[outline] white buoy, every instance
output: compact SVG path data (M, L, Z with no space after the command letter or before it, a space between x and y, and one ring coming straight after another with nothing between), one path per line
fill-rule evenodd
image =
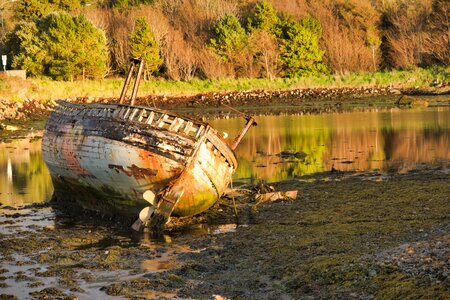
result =
M150 218L153 213L154 209L153 207L146 207L142 209L139 214L139 219L145 224Z
M155 206L155 194L150 190L148 190L143 193L143 198L153 206Z

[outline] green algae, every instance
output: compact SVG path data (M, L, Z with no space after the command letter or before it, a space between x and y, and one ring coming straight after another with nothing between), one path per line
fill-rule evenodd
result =
M448 299L450 292L449 290L443 290L441 285L437 283L433 283L425 285L420 279L414 278L398 273L387 274L374 278L373 280L377 285L377 291L375 292L374 299L406 299L410 300L415 299L432 299L441 300Z

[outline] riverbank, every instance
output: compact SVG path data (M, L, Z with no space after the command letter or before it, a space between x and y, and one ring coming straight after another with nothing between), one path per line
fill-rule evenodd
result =
M322 298L377 299L419 298L446 299L450 292L449 271L450 217L448 181L450 177L449 169L422 169L404 174L396 174L328 172L271 184L277 190L299 190L296 200L257 204L250 196L236 196L239 226L236 227L232 198L224 198L210 210L196 218L174 220L173 225L164 236L154 239L147 234L137 235L118 229L106 227L94 219L86 220L69 219L45 204L18 209L3 206L2 229L0 234L1 274L0 283L5 294L12 294L12 287L21 294L16 296L60 298L122 296L135 299L166 297L254 299L269 298Z
M178 97L221 92L229 93L256 90L270 91L275 90L290 90L312 88L356 88L378 86L384 86L389 88L402 90L418 88L429 92L447 86L450 81L450 69L443 66L425 69L418 68L405 71L382 71L371 73L356 73L323 75L318 77L278 78L271 80L264 78L220 78L213 80L205 80L195 79L188 81L173 81L160 78L153 78L148 81L141 81L138 96L151 95L171 97ZM0 76L0 99L4 99L17 102L31 99L43 103L59 99L74 99L78 97L87 98L111 98L119 96L124 82L124 78L109 78L97 81L90 80L72 81L55 81L47 79L29 78L25 80L15 77L4 77Z
M403 107L430 105L449 105L450 86L446 85L432 88L410 88L396 89L389 85L373 85L371 86L349 87L304 88L277 90L254 90L230 92L214 92L180 96L154 95L143 96L136 99L136 105L153 106L160 108L190 113L202 117L209 115L216 116L228 116L230 112L221 105L222 103L238 107L251 114L297 113L310 114L349 111L359 108L383 108L399 106ZM56 104L54 100L46 101L28 99L23 101L5 100L0 99L0 121L12 123L19 120L33 120L45 118L53 109ZM74 97L63 99L77 103L118 103L118 98L98 97ZM430 101L426 100L432 96L436 96ZM201 109L197 113L195 109Z
M247 114L254 115L266 115L321 114L327 113L376 111L386 109L391 109L419 108L429 106L450 106L450 95L448 86L432 90L412 89L399 90L381 86L349 88L326 88L265 91L261 90L223 93L211 93L179 97L151 96L137 98L136 105L153 106L162 109L172 110L176 112L198 118L225 118L239 116L221 104L232 106ZM24 137L41 137L46 118L55 107L56 102L39 103L39 101L27 100L23 102L0 100L0 140ZM118 98L81 98L67 100L78 103L118 103Z

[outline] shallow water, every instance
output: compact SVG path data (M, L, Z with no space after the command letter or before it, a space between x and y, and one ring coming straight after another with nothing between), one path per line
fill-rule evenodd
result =
M50 175L42 158L41 149L41 140L31 139L19 139L6 143L0 143L0 203L6 205L17 207L26 204L41 202L46 201L50 199L53 191Z
M358 112L318 115L257 116L258 126L252 128L236 150L239 165L234 179L261 179L269 181L275 181L332 170L347 171L355 171L406 172L421 165L433 166L447 168L450 157L450 107L410 110L395 109L375 112ZM215 128L228 133L231 140L246 121L241 119L220 119L209 121ZM284 151L290 152L282 157L280 153ZM297 152L297 156L288 154Z

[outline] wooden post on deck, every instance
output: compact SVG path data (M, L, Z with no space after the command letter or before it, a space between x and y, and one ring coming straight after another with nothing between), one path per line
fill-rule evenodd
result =
M134 63L132 63L129 70L126 80L121 93L119 100L120 100L119 103L122 104L125 98L127 90L132 77L133 72L135 67Z
M130 105L134 105L135 100L139 86L142 72L143 71L144 63L144 59L141 59L140 62L139 67L136 78L133 88L133 91L131 97L131 101Z

